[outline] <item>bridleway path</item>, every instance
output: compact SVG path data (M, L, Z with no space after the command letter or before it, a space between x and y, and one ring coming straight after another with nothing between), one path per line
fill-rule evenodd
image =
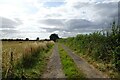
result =
M61 62L58 50L58 44L56 43L53 49L52 56L51 54L50 59L47 65L47 69L42 76L42 78L65 78L65 75L62 69L62 65Z
M86 78L109 78L101 72L96 69L86 61L84 59L77 55L73 52L71 51L73 50L71 50L67 47L62 44L61 46L63 47L63 48L74 61L79 69L83 71L84 74L86 74Z

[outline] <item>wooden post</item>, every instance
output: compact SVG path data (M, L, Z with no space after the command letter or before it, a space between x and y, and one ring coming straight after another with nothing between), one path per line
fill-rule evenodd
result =
M13 71L14 66L13 59L13 53L12 50L10 56L11 54L10 58L11 56L10 61L11 66L10 73L10 74L11 79L14 75L13 76L14 72L14 69Z

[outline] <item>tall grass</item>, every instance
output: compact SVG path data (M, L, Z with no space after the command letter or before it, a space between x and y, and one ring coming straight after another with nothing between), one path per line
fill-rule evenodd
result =
M2 54L4 55L3 58L3 68L4 66L3 73L3 78L8 78L12 77L13 78L17 77L21 78L22 77L26 77L25 74L29 74L25 72L28 71L30 72L28 73L32 72L31 70L35 68L35 67L39 65L38 64L41 60L41 63L44 63L43 60L45 57L46 53L48 53L48 52L51 48L54 43L55 42L51 42L51 41L49 42L29 42L24 45L24 41L22 45L22 46L18 48L19 44L16 45L17 49L21 49L22 47L21 55L16 56L15 52L11 50L10 53L11 54L5 54L5 52ZM8 59L6 64L5 61L6 63L5 59ZM8 63L10 65L5 65ZM42 64L39 64L40 67ZM44 57L44 58L41 57L45 56ZM30 75L28 76L33 76L31 75ZM9 56L4 56L7 55ZM16 58L19 57L21 58ZM9 47L10 49L10 46ZM25 48L22 48L23 47Z
M113 22L111 29L106 31L104 30L105 31L100 31L89 34L85 34L87 35L80 34L75 37L70 37L65 39L61 39L60 42L65 43L78 53L78 55L83 55L85 57L90 58L90 59L99 63L105 65L101 70L105 72L109 72L107 73L112 77L119 77L120 69L120 27L115 24L115 22ZM114 74L114 72L117 72L117 74ZM96 66L98 66L97 64Z

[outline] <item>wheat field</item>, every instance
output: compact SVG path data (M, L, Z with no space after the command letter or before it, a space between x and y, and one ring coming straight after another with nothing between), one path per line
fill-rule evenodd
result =
M46 50L51 44L54 44L54 42L50 41L45 41L41 42L37 41L2 41L2 71L4 76L7 76L8 74L8 72L11 67L12 66L17 64L18 62L19 61L23 58L27 59L28 58L29 58L33 55L38 51Z

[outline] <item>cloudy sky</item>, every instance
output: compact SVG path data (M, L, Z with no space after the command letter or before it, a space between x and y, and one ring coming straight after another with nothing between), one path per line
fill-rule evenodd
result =
M21 38L25 39L27 37L31 39L36 39L36 37L39 37L40 39L49 38L49 35L52 33L56 33L61 37L75 36L77 34L87 34L96 31L108 28L113 20L116 20L118 17L118 1L120 0L0 0L0 39L3 38Z

